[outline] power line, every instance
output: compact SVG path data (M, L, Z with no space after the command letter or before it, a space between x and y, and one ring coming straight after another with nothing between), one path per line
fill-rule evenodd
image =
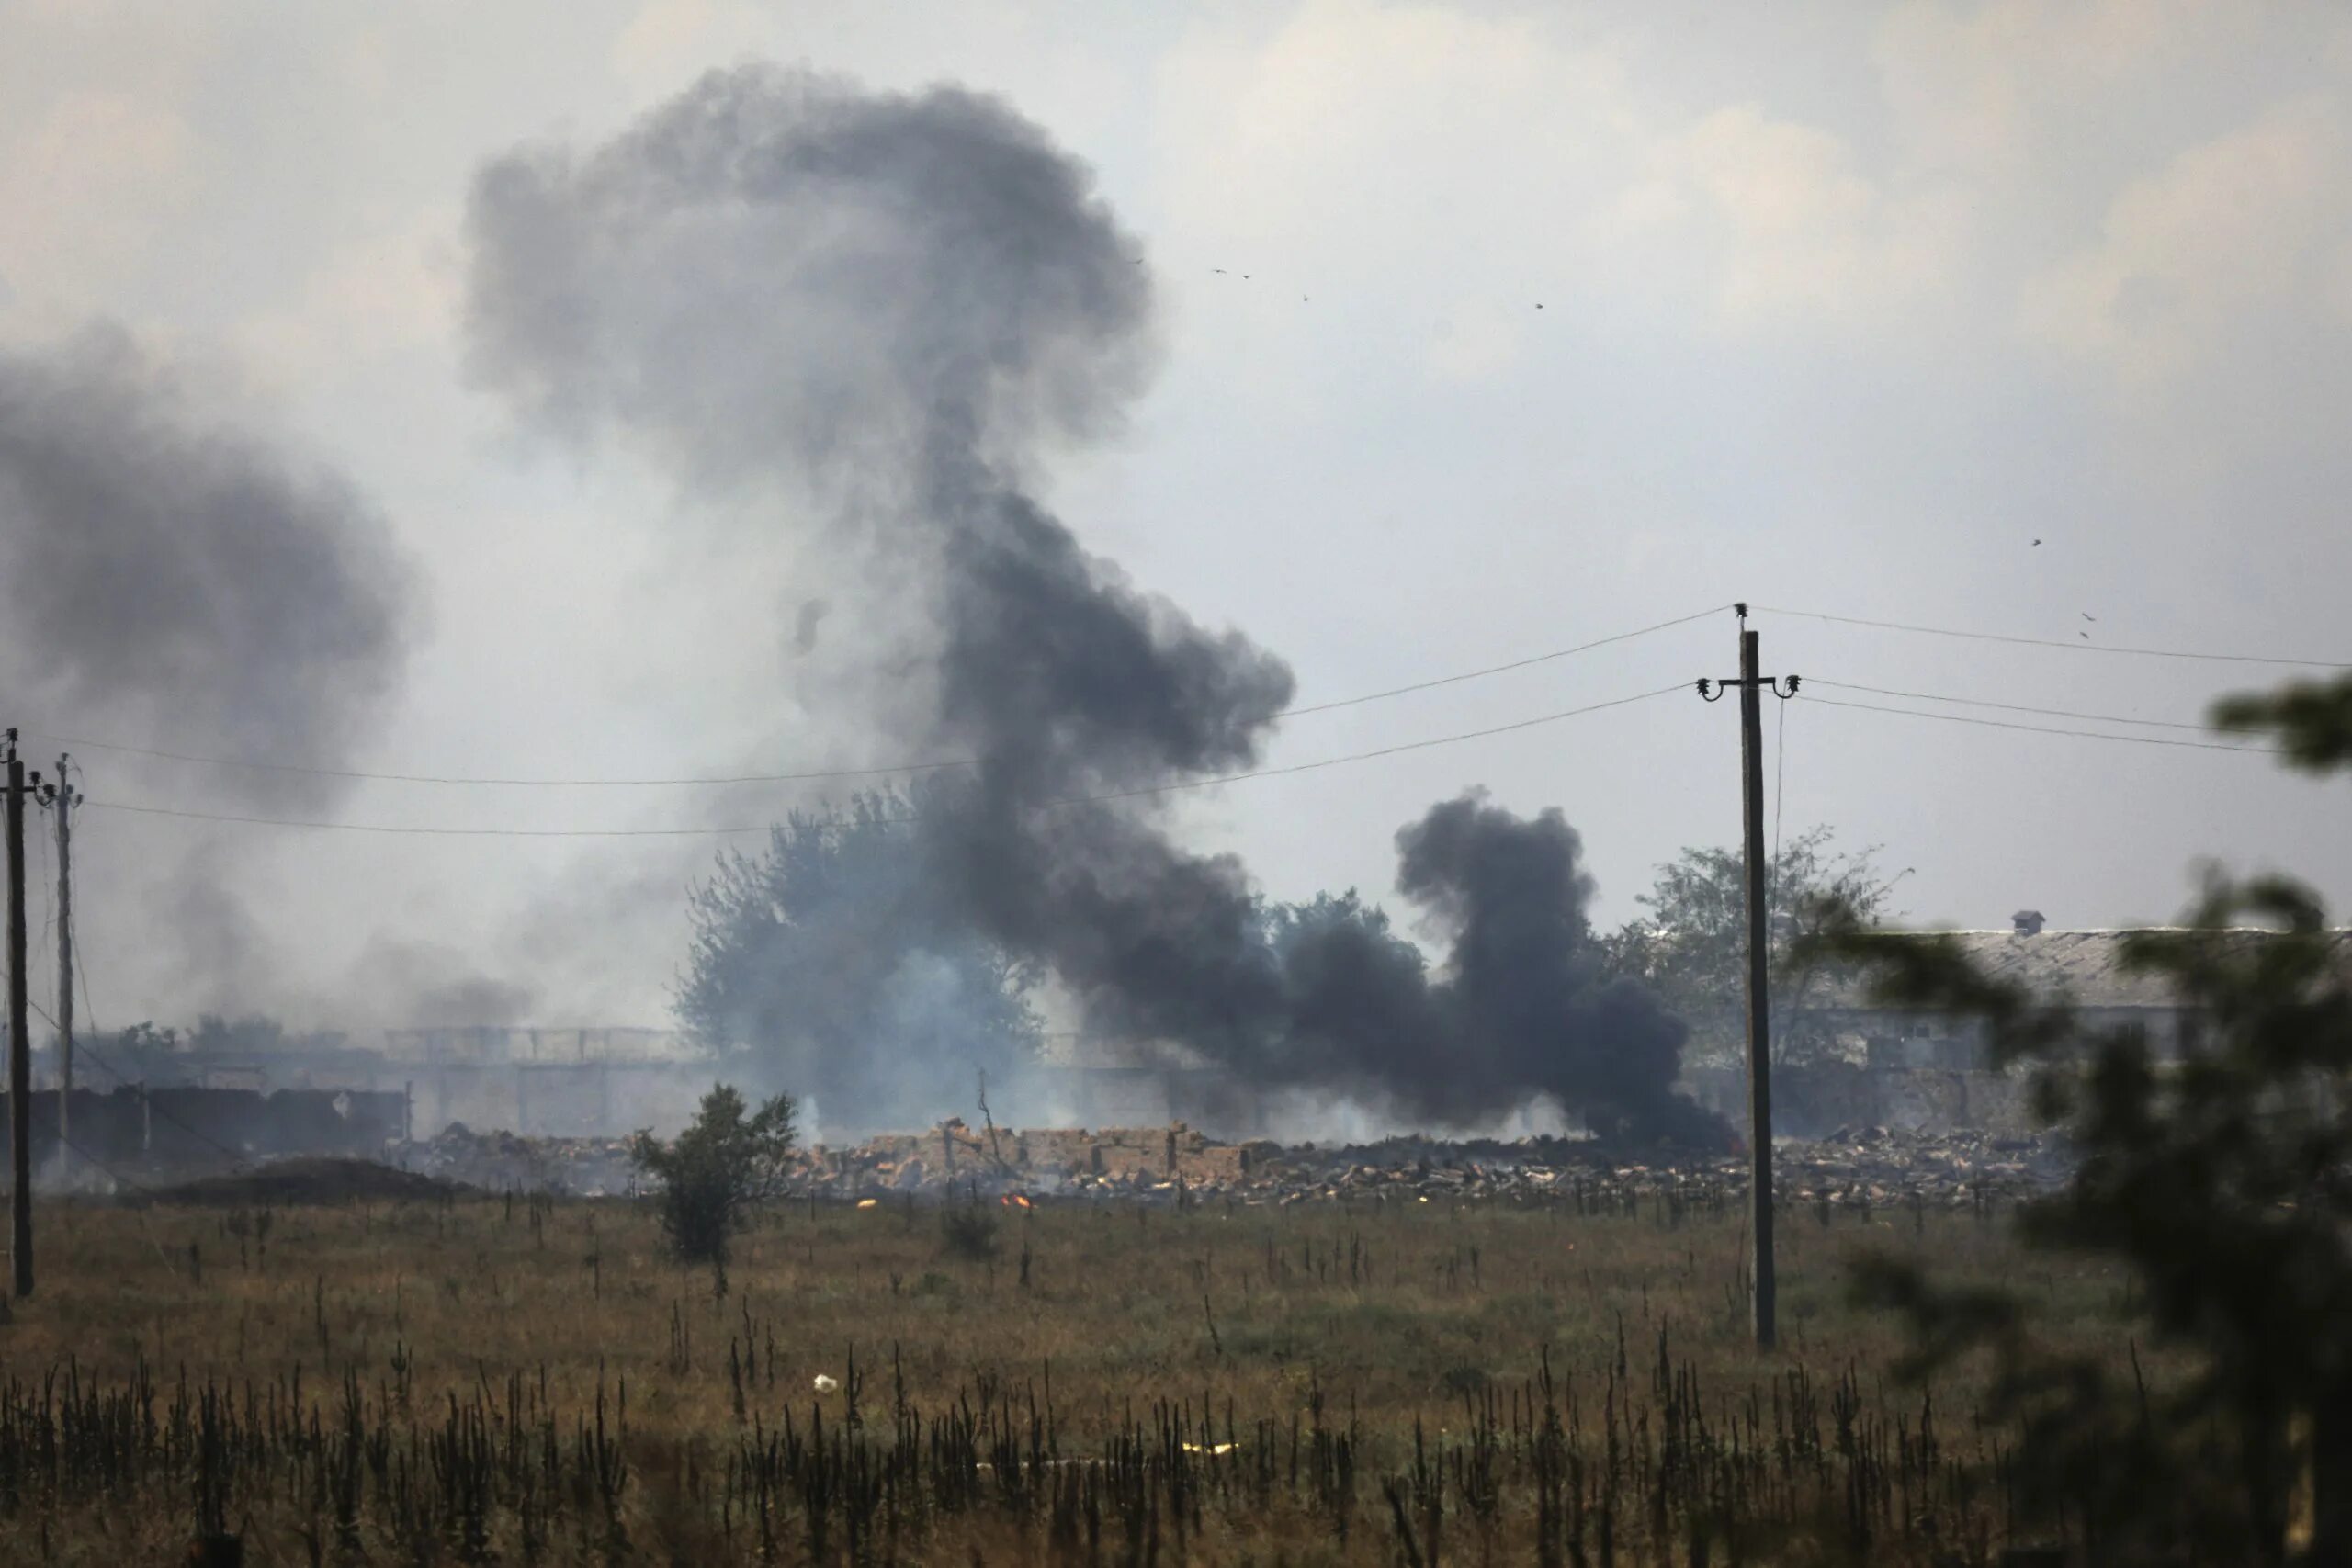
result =
M600 778L419 774L328 768L147 748L28 729L24 732L63 745L194 764L352 781L443 785L488 785L526 787L652 787L725 786L810 782L914 773L979 765L985 758L970 757L933 760L872 767L759 773L707 774L663 778ZM1272 721L1337 710L1532 667L1698 621L1732 608L1726 604L1583 643L1498 664L1353 696L1287 708L1268 716Z
M1492 666L1352 697L1286 709L1274 716L1278 718L1297 716L1341 708L1489 676L1557 660L1611 644L1626 641L1718 615L1734 606L1726 604L1632 631L1593 640L1579 645Z
M1401 743L1380 749L1303 763L1039 803L1041 809L1141 797L1261 778L1289 775L1526 729L1584 715L1689 691L1688 683L1679 682L1668 687L1459 734Z
M978 759L966 758L902 763L879 767L731 775L701 775L673 778L607 778L604 779L409 774L333 769L140 748L28 729L25 733L74 747L211 766L355 781L448 785L497 785L536 787L586 787L719 786L819 781L919 773L977 765Z
M114 1078L118 1086L139 1082L145 1113L155 1116L230 1159L235 1167L242 1168L250 1163L243 1152L232 1148L155 1105L153 1094L144 1088L144 1079L132 1080L86 1042L77 1040L77 1049L91 1057ZM73 946L74 967L82 986L85 1010L88 1018L90 1035L104 1035L98 1021L86 974L84 933L77 930L77 940Z
M1780 705L1774 750L1775 768L1774 793L1774 822L1771 860L1768 863L1776 880L1781 825L1783 787L1785 773L1785 736L1788 704L1784 701Z
M250 1162L242 1151L233 1149L155 1105L151 1092L148 1098L147 1111L242 1166ZM139 1080L130 1079L85 1042L77 1041L77 1048L89 1055L114 1077L119 1085L128 1085ZM35 1003L32 1010L55 1030L57 1022ZM93 1023L93 1032L99 1032Z
M194 811L164 807L85 800L85 807L214 822L395 835L492 838L643 838L718 837L775 831L775 824L732 825L700 828L595 829L515 829L410 826L296 819ZM1465 732L1416 740L1313 761L1040 801L1036 809L1067 808L1310 772L1518 731L1688 690L1680 684ZM849 820L831 818L807 823L808 831L875 824L910 823L921 818L906 814Z
M2049 716L2064 717L2138 727L2185 730L2211 734L2211 726L2179 721L2161 721L2096 713L2042 707L1947 695L1897 690L1808 677L1811 685L1912 700L1935 702Z
M286 818L206 812L91 799L84 803L87 808L221 823L395 835L559 839L715 837L769 831L772 825L662 829L487 829L385 825ZM849 824L830 820L810 825L815 828L831 828Z
M1930 720L2033 733L2143 745L2272 755L2279 754L2281 748L2180 739L2159 737L2120 735L2026 724L1817 697L1807 694L1801 699L1820 705L1895 715Z
M2352 671L2352 661L2334 661L2102 644L2085 641L2074 642L1917 625L1758 605L1757 612L1873 628L2018 645L2056 649L2075 652L2344 671Z

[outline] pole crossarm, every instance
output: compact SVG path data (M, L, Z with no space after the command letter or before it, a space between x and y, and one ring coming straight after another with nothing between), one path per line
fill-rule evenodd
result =
M1711 702L1718 701L1727 692L1747 686L1751 682L1742 676L1717 679L1701 678L1695 683L1698 694L1702 699ZM1795 673L1785 677L1758 675L1754 681L1759 689L1785 701L1798 694L1802 677Z

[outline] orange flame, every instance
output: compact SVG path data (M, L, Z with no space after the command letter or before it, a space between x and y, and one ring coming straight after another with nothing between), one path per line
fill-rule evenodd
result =
M1001 1206L1016 1206L1025 1209L1033 1208L1031 1201L1024 1196L1017 1194L1009 1194L1001 1197L1000 1201Z

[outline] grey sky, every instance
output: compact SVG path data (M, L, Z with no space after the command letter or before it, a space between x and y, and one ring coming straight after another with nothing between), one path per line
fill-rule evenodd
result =
M413 558L427 607L402 690L352 765L392 772L633 776L884 763L894 672L860 660L856 626L892 605L889 577L797 529L748 553L743 532L697 526L670 486L619 450L590 460L529 441L464 377L459 326L466 192L483 162L536 141L595 144L713 65L775 58L905 88L946 79L997 94L1084 161L1156 271L1164 361L1120 435L1052 468L1048 497L1088 545L1211 626L1235 625L1292 662L1307 704L1523 656L1732 601L2084 641L2343 658L2352 348L2352 28L2325 7L2229 4L1723 6L747 6L714 0L372 7L0 1L0 346L38 348L108 316L256 427L348 477ZM379 838L91 814L81 842L100 1022L234 998L323 1018L396 1013L435 954L532 989L539 1019L658 1021L681 945L676 888L709 850L693 841ZM2166 917L2196 854L2300 870L2340 904L2352 895L2352 800L2244 757L2018 734L1797 704L1788 711L1784 820L1885 845L1914 919L1985 925L2027 904L2064 926ZM1200 794L1183 808L1193 843L1238 850L1278 897L1354 884L1393 903L1395 829L1471 783L1522 814L1557 804L1583 837L1611 918L1681 843L1730 840L1738 808L1733 711L1678 695L1510 736ZM2196 719L2211 694L2276 672L1872 633L1763 615L1768 665L1825 680L2159 719ZM1729 615L1514 674L1289 721L1275 765L1483 727L1729 671ZM334 802L340 820L470 826L663 826L761 820L807 792L463 789L377 784ZM248 896L267 995L187 1000L141 928L196 853ZM232 810L239 793L198 769L87 753L91 797ZM10 711L6 721L78 735L75 715Z

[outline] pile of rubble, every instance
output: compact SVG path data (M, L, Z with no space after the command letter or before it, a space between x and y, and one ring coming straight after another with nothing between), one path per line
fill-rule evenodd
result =
M848 1199L965 1193L1175 1201L1218 1201L1282 1205L1312 1201L1564 1201L1595 1213L1656 1200L1703 1202L1744 1198L1751 1174L1747 1157L1631 1151L1584 1138L1445 1141L1414 1136L1346 1147L1218 1142L1182 1124L1143 1130L977 1131L953 1120L927 1134L876 1138L848 1148L808 1150L795 1185L818 1196ZM2022 1195L2062 1180L2067 1164L2053 1144L1967 1131L1929 1134L1842 1128L1826 1139L1776 1145L1776 1187L1784 1201L1869 1206L1914 1201L1949 1206Z
M2026 1195L2061 1184L2073 1168L2062 1145L2052 1138L2002 1136L1967 1129L1938 1133L1904 1133L1876 1127L1860 1130L1841 1128L1823 1140L1776 1148L1775 1188L1787 1200L1875 1206L1919 1197L1930 1201L1959 1202L1972 1199Z
M402 1168L439 1179L493 1191L553 1191L582 1196L620 1196L635 1193L639 1186L628 1139L595 1137L528 1137L501 1129L476 1133L461 1122L452 1122L435 1137L396 1146L392 1161Z
M1599 1213L1659 1202L1705 1204L1744 1200L1751 1174L1747 1156L1632 1150L1589 1139L1532 1137L1510 1141L1397 1137L1369 1145L1329 1145L1220 1142L1183 1124L1136 1129L977 1130L953 1119L925 1133L879 1136L845 1147L812 1146L797 1155L789 1183L795 1193L845 1201L903 1196L933 1201L965 1195L1287 1206L1306 1201L1542 1201ZM1775 1145L1775 1185L1783 1202L1868 1208L1913 1203L1954 1206L2025 1195L2064 1179L2067 1161L2054 1143L1974 1132L1912 1133L1871 1127ZM628 1195L643 1189L624 1138L530 1138L453 1124L435 1138L401 1146L394 1163L417 1173L491 1190L554 1190L586 1196Z

